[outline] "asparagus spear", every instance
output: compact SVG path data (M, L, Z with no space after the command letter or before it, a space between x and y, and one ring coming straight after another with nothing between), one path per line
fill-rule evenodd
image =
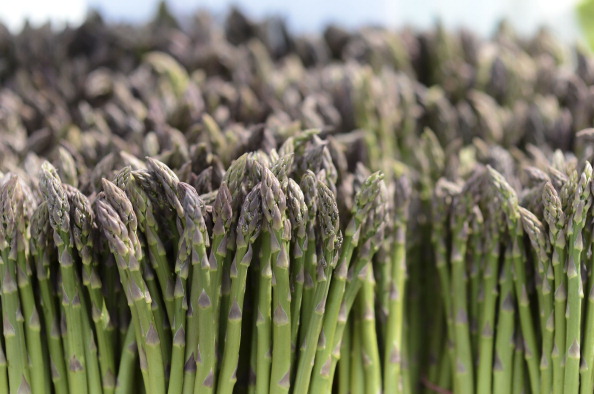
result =
M136 372L135 365L138 355L138 346L135 340L135 332L134 328L131 324L127 330L126 336L123 342L123 348L122 355L120 360L115 392L117 394L125 394L131 392L134 386Z
M540 391L539 367L538 362L540 358L538 349L536 343L536 333L530 309L530 301L527 291L527 281L524 263L525 256L514 260L514 280L516 296L518 298L520 322L522 335L524 342L524 356L527 364L531 391L532 390L536 392ZM502 209L505 214L508 230L512 238L517 238L517 242L521 242L522 236L522 228L519 222L520 218L517 197L510 185L503 178L503 176L490 167L488 167L489 176L492 187L494 187L495 197L501 205Z
M110 333L113 329L110 317L105 304L102 292L102 282L95 268L92 233L93 214L90 203L84 195L74 188L66 187L71 214L71 229L74 242L83 266L82 283L87 288L91 304L91 315L94 323L98 346L102 380L102 387L104 392L109 393L113 392L115 387L115 365L112 338Z
M318 208L317 203L317 191L315 174L308 170L303 176L301 180L300 185L304 195L304 200L308 208L308 215L306 219L306 229L308 241L304 259L304 280L303 295L298 343L298 348L305 341L313 307L314 280L316 276L317 257L316 250L316 239L315 228L317 212Z
M211 280L212 286L216 293L213 302L213 312L217 326L219 319L227 319L222 314L220 309L221 299L221 292L216 290L220 288L222 284L223 272L225 269L225 262L227 258L227 245L233 216L232 205L232 195L224 181L219 188L213 208L213 219L214 225L213 230L211 251L209 258L211 270ZM215 333L217 341L224 341L224 338L218 338L219 331L217 327Z
M380 359L378 345L377 331L375 322L374 299L374 286L373 265L369 264L366 273L358 299L359 303L358 313L361 317L361 339L362 337L361 355L363 363L363 370L365 374L365 392L378 394L382 392L382 385Z
M554 346L551 356L553 371L553 393L559 394L563 392L565 362L564 358L565 352L565 338L566 328L565 324L566 300L566 277L563 271L566 253L565 249L566 241L564 226L565 226L565 216L561 205L561 201L555 189L552 184L549 182L544 185L543 194L544 216L549 228L549 238L550 242L553 247L553 252L551 258L551 263L554 274Z
M104 180L103 185L105 192L100 194L96 202L96 212L97 218L104 235L107 239L112 253L116 260L120 276L132 313L133 323L135 327L141 367L146 389L151 392L165 392L165 378L163 356L161 349L161 341L159 337L151 307L151 299L145 282L140 271L142 255L136 232L137 224L131 204L122 191L109 181ZM104 200L109 199L109 204Z
M538 287L540 293L539 312L541 316L542 346L542 356L540 365L541 373L541 380L540 384L543 389L552 387L553 382L552 363L551 356L553 351L554 319L554 302L549 275L553 276L552 267L549 266L548 246L544 227L540 221L530 212L524 208L520 208L520 213L524 231L528 236L535 252L535 257L539 266L540 278L536 278L542 282Z
M18 235L17 214L14 203L15 200L21 192L16 176L12 176L0 187L0 217L2 228L0 235L1 269L0 269L2 288L2 301L3 331L6 349L8 380L10 393L16 393L21 389L26 392L30 391L30 384L31 380L27 358L27 352L25 336L25 330L22 320L22 312L18 294L18 289L16 281L16 267Z
M46 333L48 338L47 343L51 373L54 389L59 394L63 394L68 392L68 385L63 346L59 325L59 316L56 306L56 300L50 282L50 260L52 256L52 248L50 242L52 231L49 221L48 203L44 201L36 209L31 219L30 231L31 233L31 252L35 265L35 271L38 282L40 297L40 302Z
M471 335L471 342L472 348L478 348L479 340L480 336L478 331L479 321L479 311L482 306L481 285L481 274L484 269L485 252L483 249L483 232L481 231L484 225L484 220L483 215L479 207L475 205L472 210L470 218L470 228L469 251L468 255L469 259L469 307L470 315L469 315Z
M173 335L172 344L173 348L172 353L171 370L168 390L168 394L178 394L182 392L184 385L186 338L186 327L188 308L187 293L188 295L187 280L189 275L191 260L190 256L192 251L191 247L193 235L193 228L190 226L183 226L184 228L179 239L176 258L175 271L176 276L173 295L174 295L174 307L175 309L171 328ZM184 186L181 182L178 186L178 193L182 194Z
M384 238L384 223L383 219L386 207L385 197L380 192L373 203L373 208L363 226L360 241L360 245L356 254L353 259L354 263L349 271L347 279L347 285L342 303L334 337L333 348L333 356L329 374L329 381L333 380L335 370L340 354L336 350L340 349L340 346L347 319L367 274L367 268L376 252L379 248Z
M498 394L502 394L509 393L512 389L514 354L515 349L514 342L514 319L515 315L513 273L512 272L515 259L521 258L520 247L516 239L509 239L510 242L505 243L510 246L505 248L503 266L499 279L499 310L495 342L493 370L493 393Z
M566 360L564 384L564 392L577 392L579 388L580 351L580 340L583 290L581 276L581 253L583 249L583 242L582 231L585 225L587 215L592 199L591 192L592 168L587 161L580 177L572 202L572 216L568 219L567 233L569 249L567 259L567 310L566 317L567 321L566 330Z
M582 330L583 335L584 347L582 353L582 357L580 369L580 393L588 393L594 391L594 339L591 333L594 332L594 276L591 272L587 282L588 300L587 305L585 308L585 323ZM593 260L593 256L590 256L588 264L590 267L594 267ZM590 245L594 244L592 237L590 240Z
M256 392L269 392L271 358L272 354L271 343L271 314L272 292L272 275L271 260L272 250L270 229L267 224L263 229L261 237L259 264L259 272L258 291L255 311L256 313L255 324L257 335L256 362Z
M289 263L289 244L291 237L291 227L290 222L286 215L286 198L281 188L281 184L271 171L265 170L261 188L263 212L270 232L272 250L271 257L272 271L274 280L272 284L273 294L273 331L272 362L270 388L271 393L289 392L291 373L291 316L291 293L289 277L290 268Z
M287 187L287 215L291 222L291 228L293 232L290 254L291 267L290 280L292 284L291 309L291 350L292 356L291 365L293 366L295 361L301 314L302 310L303 290L305 278L304 265L308 242L307 227L308 208L305 202L304 194L297 183L293 179L289 179Z
M218 394L231 394L237 379L237 373L243 314L247 275L253 253L253 244L260 234L262 213L261 202L261 186L259 183L245 198L238 224L236 243L237 249L231 268L231 307L228 317L227 329L224 346L219 383L217 390Z
M41 323L32 286L32 272L30 263L28 242L29 238L28 224L29 220L29 213L33 209L28 205L29 201L24 197L32 191L16 176L14 185L8 187L14 187L11 204L14 213L15 233L6 235L12 238L11 251L8 257L9 263L16 258L16 277L24 321L25 335L27 346L31 379L31 390L40 393L49 392L50 384L48 370L44 367L46 360L41 335Z
M450 296L452 289L450 275L447 264L448 257L447 252L448 248L447 243L447 232L445 227L445 223L448 216L449 207L454 196L460 193L460 188L456 185L446 181L445 179L440 179L436 185L433 198L433 207L432 211L433 217L433 229L431 237L433 246L435 251L435 261L439 277L442 296L445 310L448 355L454 362L454 339L453 314L452 301ZM487 267L484 272L489 272ZM481 375L479 370L479 381ZM479 364L479 368L483 365Z
M197 367L194 393L209 393L214 391L216 386L216 359L214 331L211 325L214 320L213 315L213 302L214 296L210 281L210 266L206 250L209 243L202 211L202 203L194 188L186 184L181 183L177 186L183 191L180 196L185 218L185 226L192 228L191 252L192 275L190 281L190 309L192 314L197 314L198 328L198 344L195 350ZM195 332L188 326L188 334L192 336Z
M406 228L408 217L408 211L411 195L411 186L406 176L401 176L395 181L396 187L394 197L396 210L393 230L394 234L394 245L392 246L391 267L392 282L390 286L389 309L386 331L383 379L385 394L397 393L402 386L400 374L402 358L403 336L402 332L404 311L404 300L406 277Z
M70 231L70 209L66 194L55 169L50 163L46 162L42 165L42 172L41 187L47 201L50 214L50 223L54 231L54 242L58 248L58 252L62 282L62 304L66 318L66 326L68 330L67 352L67 363L69 374L69 390L86 393L88 389L87 375L84 348L85 350L84 336L82 331L83 323L83 318L81 302L83 301L79 281L74 266L73 250L74 246Z
M317 181L318 202L317 200L318 211L316 218L319 229L320 238L321 258L317 266L317 273L313 300L314 310L307 327L307 333L304 341L301 345L294 390L295 393L307 393L311 377L317 344L320 339L320 334L322 326L328 292L333 271L336 264L335 251L338 234L338 212L335 197L324 183Z
M179 239L175 267L163 266L162 258L154 259L154 266L161 285L161 289L172 309L168 312L173 338L173 346L171 364L172 375L170 381L168 391L172 393L179 393L181 384L181 391L186 394L194 392L200 384L196 380L198 362L199 336L195 334L200 330L199 310L196 304L199 295L195 292L187 291L186 287L196 283L196 287L200 286L198 276L202 269L206 270L201 253L206 251L206 246L199 243L208 242L208 238L202 235L204 221L201 212L186 213L181 200L181 194L187 192L192 194L191 200L197 198L195 190L183 185L173 171L158 160L147 158L148 164L152 172L152 178L137 172L133 172L134 181L147 184L152 180L158 184L163 193L161 204L174 211L176 218L176 228ZM150 203L146 208L147 229L147 238L155 241L149 241L149 249L153 244L156 248L154 256L165 256L157 234L157 223L150 220ZM131 182L129 191L133 195L140 192ZM188 202L194 210L197 203L201 207L201 202ZM195 219L200 223L200 231L196 230ZM179 364L183 365L183 379L179 376L182 370ZM192 276L189 284L186 283L190 274L192 269ZM196 263L200 263L201 268L193 269ZM184 352L183 363L179 360ZM141 193L139 203L144 200ZM146 185L143 190L148 194ZM186 301L189 294L190 302ZM149 232L154 235L149 238ZM149 189L155 189L155 185ZM214 374L212 380L214 385Z
M469 234L469 224L467 218L470 208L467 196L459 195L454 198L452 205L453 210L451 219L452 247L450 256L452 295L452 309L454 324L454 343L456 356L455 361L456 386L459 393L472 393L474 389L473 369L474 370L471 352L470 336L466 287L466 276L464 262Z
M351 362L351 351L352 347L351 338L351 322L348 322L344 329L343 338L341 343L341 347L340 352L341 356L338 362L338 392L341 394L347 394L350 392Z
M358 245L362 223L373 206L373 202L378 195L383 184L383 174L378 172L368 177L355 196L355 203L351 211L352 217L345 231L345 235L329 292L327 306L324 316L322 331L326 346L318 348L316 356L311 385L313 391L320 392L329 390L331 385L331 369L333 353L339 351L333 345L335 341L335 332L339 320L347 318L345 310L341 308L345 291L347 276L353 252Z

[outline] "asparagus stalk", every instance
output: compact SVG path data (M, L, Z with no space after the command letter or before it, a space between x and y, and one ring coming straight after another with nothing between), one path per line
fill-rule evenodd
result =
M44 201L37 208L32 216L30 229L31 235L31 251L35 264L35 271L38 282L40 297L40 302L47 338L47 342L53 387L57 394L64 394L68 392L68 385L63 346L59 323L60 318L56 306L56 300L50 282L50 260L52 256L50 242L52 234L52 229L49 222L48 204Z
M383 174L378 172L367 178L355 197L355 203L351 212L352 217L345 231L345 235L329 292L327 306L324 316L322 332L327 345L318 349L316 356L311 385L314 392L321 392L329 390L331 386L330 368L332 361L332 353L338 350L333 347L336 328L339 320L347 318L345 310L341 308L345 290L348 272L353 252L358 244L362 224L370 210L382 186Z
M484 226L484 219L481 211L479 207L475 205L472 210L472 214L470 220L469 259L469 305L470 315L469 315L471 335L471 342L472 348L478 348L480 336L478 331L479 321L479 312L482 306L481 283L481 275L484 269L485 252L483 249L483 233L481 230Z
M581 376L580 383L580 392L583 393L592 392L594 389L594 338L587 334L594 331L594 276L591 272L587 282L588 298L588 302L586 307L585 322L583 334L584 346L580 371ZM592 255L590 256L589 267L594 267ZM590 244L590 248L594 243L591 235Z
M273 292L273 329L272 362L270 388L270 393L287 393L290 387L291 371L291 300L289 254L288 248L291 237L291 227L290 222L286 215L286 198L279 181L270 171L265 170L261 188L263 213L270 231L272 251L271 259L273 278L272 288Z
M135 383L135 377L136 373L135 364L137 362L138 352L138 347L135 338L135 332L134 328L131 324L127 330L126 336L123 342L123 349L121 358L119 362L119 368L117 377L115 393L118 394L125 394L132 391Z
M295 362L296 353L302 306L304 281L305 281L305 254L307 250L308 237L307 232L307 226L308 208L305 202L304 194L297 183L293 179L289 179L287 187L287 213L288 217L291 222L291 228L293 232L290 254L291 267L290 280L292 284L291 309L291 365L293 366Z
M497 296L500 292L500 321L497 325L510 323L501 321L505 317L509 318L509 304L503 304L504 297L512 297L512 295L504 296L502 291L498 292L496 285L499 271L500 249L500 233L503 231L501 217L497 207L492 207L488 210L490 219L485 222L486 229L485 240L486 258L482 278L484 284L482 291L482 307L480 312L479 325L480 338L479 343L479 355L477 385L477 389L488 392L492 389L493 369L493 352L499 349L504 352L505 348L494 347L494 336ZM508 366L503 363L507 360L500 358L501 367L506 374ZM501 337L500 342L504 342L506 333L498 331L497 335ZM495 386L507 386L503 380ZM504 313L502 307L506 308ZM509 328L506 324L504 328Z
M435 261L440 281L441 292L445 310L448 355L454 362L454 334L452 301L450 295L452 290L450 274L447 264L448 259L447 232L445 227L445 223L448 216L448 209L454 196L460 193L459 187L444 180L440 179L436 185L433 200L433 229L431 237L435 255ZM479 380L481 380L480 368L483 364L479 364ZM488 273L488 265L484 271Z
M504 255L503 266L499 280L499 310L495 343L495 360L493 364L493 394L503 394L511 392L512 388L514 353L515 349L514 342L514 322L515 315L513 275L512 271L515 259L521 258L520 247L516 239L509 239L510 242L505 243L510 246L505 248ZM496 227L494 231L499 231Z
M272 275L271 260L272 250L270 229L269 225L264 225L261 238L260 250L258 291L256 305L256 318L255 325L257 334L256 363L256 393L269 392L271 359L272 352L271 345L271 314L272 292Z
M594 275L590 274L587 282L588 300L585 310L585 321L583 335L584 347L582 353L582 357L580 371L580 393L588 393L594 391L594 339L590 333L594 332ZM590 267L594 267L593 261L594 257L590 255L588 264ZM594 244L592 237L590 240L590 245Z
M469 316L466 287L467 283L464 262L469 234L469 224L466 218L470 209L466 196L457 195L452 203L453 210L451 220L452 246L450 258L451 268L452 302L452 308L454 323L455 349L456 357L455 361L456 365L455 369L457 393L472 393L474 389L473 369L474 369L471 351L469 323Z
M553 393L558 394L563 393L565 361L564 359L565 351L565 338L566 328L565 323L566 301L566 277L563 271L566 252L565 219L560 198L552 184L549 182L544 185L543 194L544 216L549 228L549 239L553 249L551 260L554 276L554 347L551 355L553 371L553 384L552 389Z
M1 345L0 348L0 390L2 390L2 392L8 393L9 391L9 385L7 371L7 362L4 350Z
M74 246L70 231L70 209L64 189L53 166L46 161L42 166L42 173L41 186L47 202L50 215L50 223L54 231L54 243L57 245L62 283L62 305L66 318L66 326L68 331L66 351L69 376L69 387L71 392L75 391L85 394L88 389L87 374L84 350L85 348L83 331L81 332L83 325L83 318L81 302L83 301L79 282L74 266L73 250Z
M190 307L193 313L197 313L198 327L198 346L196 350L196 358L197 368L194 393L212 393L215 389L216 379L215 375L216 367L215 335L211 325L214 320L213 311L213 303L214 295L210 280L210 266L206 249L209 243L202 211L202 203L194 188L181 182L178 187L183 188L181 201L185 215L185 225L192 228L191 249L192 276L190 286ZM189 335L195 334L188 328Z
M158 304L162 300L169 322L173 322L175 310L174 307L174 277L169 263L167 259L165 247L159 235L160 224L155 216L155 210L153 204L146 191L141 188L136 174L129 171L129 168L125 168L119 175L122 180L115 183L125 191L133 205L137 219L139 228L144 235L145 241L147 246L146 253L158 281L160 293L163 297L159 297ZM154 290L151 294L155 294Z
M298 348L305 341L313 307L314 280L316 276L317 257L316 250L316 239L315 228L317 212L318 208L317 203L317 191L315 174L308 170L303 176L300 183L301 190L303 191L305 204L308 206L308 215L306 221L306 229L308 242L304 260L304 284L302 302Z
M335 197L324 183L318 180L317 185L318 199L317 203L318 209L316 218L319 228L321 253L317 268L316 280L313 300L314 310L307 327L307 333L301 346L294 391L296 393L306 393L309 387L318 341L323 340L320 336L326 305L327 296L333 271L336 264L335 252L338 235L338 212Z
M386 331L383 379L385 394L396 393L401 390L401 370L403 339L402 331L403 327L405 283L406 277L406 228L408 217L408 210L411 194L411 187L407 178L403 176L396 179L395 204L396 210L394 224L394 243L392 247L391 266L392 283L390 285L389 310Z
M535 252L535 257L539 267L539 273L541 284L537 287L541 293L539 307L539 312L541 316L541 320L542 356L540 366L541 381L540 384L544 391L553 386L552 360L554 327L554 302L549 279L549 275L553 276L552 268L549 265L548 245L544 227L540 221L530 212L524 208L520 208L520 213L524 231L528 236Z
M40 393L48 393L50 389L49 372L44 366L46 362L41 335L41 324L31 280L32 272L30 263L28 243L29 237L28 224L30 207L26 205L30 202L25 198L26 194L32 192L17 178L11 178L16 181L13 186L14 190L11 203L14 214L14 234L6 234L12 238L11 249L8 257L9 263L16 258L16 277L24 321L25 334L31 378L31 390Z
M363 370L365 374L365 393L373 393L378 394L382 392L382 385L380 359L378 346L377 329L376 331L374 304L374 284L373 267L370 263L368 266L367 274L363 282L361 292L359 296L359 313L361 316L361 332L362 338L361 355L363 362Z
M350 388L350 392L353 394L361 394L365 393L365 383L366 377L364 371L364 366L362 353L362 347L363 335L361 329L361 321L360 317L355 317L353 323L353 334L351 354Z
M192 229L184 225L184 229L180 237L177 252L175 270L176 277L174 291L174 315L172 325L172 331L173 335L172 342L173 350L172 348L171 370L168 390L168 394L178 394L182 392L184 383L186 340L186 326L188 309L187 292L187 280L189 275L192 234Z
M592 167L587 161L585 167L580 177L572 202L572 215L568 220L567 233L569 249L567 259L567 310L566 317L567 321L566 330L566 362L564 384L564 392L577 392L579 388L580 351L580 340L583 290L581 276L581 255L583 248L583 242L582 231L585 225L586 218L591 202Z
M524 342L524 355L527 365L531 390L535 392L540 391L539 367L538 362L540 358L538 349L536 343L536 334L530 307L530 300L528 296L527 281L524 262L525 262L525 256L514 260L514 280L516 296L518 298L520 322L522 335ZM498 199L505 214L509 233L512 238L517 238L517 242L521 242L522 236L522 228L519 222L520 218L517 197L511 187L503 178L503 176L490 167L488 168L491 184L494 188L496 198Z
M94 258L92 234L93 213L88 199L76 189L68 187L66 189L71 212L71 231L77 251L83 266L82 283L87 288L91 305L91 314L94 324L98 347L99 361L101 368L101 379L103 391L108 394L115 390L115 363L111 333L113 329L110 317L105 304L102 292L102 282L96 270L96 264Z
M224 181L219 188L213 208L213 239L209 259L211 270L211 284L216 293L213 302L213 314L215 318L216 325L215 336L215 341L224 341L224 338L218 338L219 331L218 326L220 319L228 318L222 314L220 306L221 302L221 292L216 290L221 288L222 284L223 273L227 256L227 245L233 216L232 207L232 195Z
M152 301L145 281L142 276L141 269L142 252L136 231L137 227L137 221L131 203L126 197L124 192L112 183L104 179L103 183L104 193L100 194L97 200L97 219L109 244L110 249L116 260L121 280L131 307L133 323L136 327L137 344L139 344L139 356L147 390L158 392L165 392L165 381L164 362L161 347L161 339L158 334L155 321L151 307ZM103 200L109 200L109 204Z
M242 326L247 274L253 256L253 245L260 233L262 216L260 183L246 196L238 223L236 243L237 247L234 259L231 268L231 306L228 317L227 329L224 346L219 383L217 390L218 394L231 394L237 380L237 373Z
M345 292L341 309L340 317L337 322L333 346L334 349L340 349L342 338L349 314L365 279L367 274L367 270L384 237L384 226L385 222L382 220L385 210L385 202L384 197L379 193L373 205L374 208L363 226L359 249L354 258L354 263L349 271L347 279L348 283ZM334 350L329 376L331 382L334 376L335 370L340 354Z
M15 207L13 202L20 192L17 178L13 176L0 187L0 216L2 227L0 234L1 267L0 271L1 279L1 291L3 323L3 331L6 349L8 381L11 394L21 390L30 391L30 378L28 362L26 358L27 354L24 326L22 320L22 315L16 280L16 260L18 231Z

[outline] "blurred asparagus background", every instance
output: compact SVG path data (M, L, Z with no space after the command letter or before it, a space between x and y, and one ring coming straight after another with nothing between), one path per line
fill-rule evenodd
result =
M446 393L592 393L594 382L594 311L592 182L594 95L594 60L585 50L560 45L546 29L529 38L520 37L504 22L488 41L466 30L449 31L439 24L427 31L368 28L350 31L331 25L318 35L294 36L279 18L254 21L231 9L224 24L201 12L183 25L165 8L146 26L108 25L95 13L82 26L61 31L28 27L18 34L0 31L0 302L3 320L0 352L0 393L112 393L287 393Z

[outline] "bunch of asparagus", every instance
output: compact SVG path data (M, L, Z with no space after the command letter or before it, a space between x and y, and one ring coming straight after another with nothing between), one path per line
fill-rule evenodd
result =
M3 319L0 340L0 392L162 392L461 393L518 392L589 393L593 391L594 331L591 194L594 133L587 127L594 123L594 59L577 47L574 61L545 29L532 38L520 38L503 22L491 40L483 40L466 31L448 32L439 25L427 32L370 28L348 31L332 25L319 36L295 36L278 17L256 22L232 9L224 25L204 12L192 16L190 23L172 16L163 4L154 20L143 26L108 25L95 13L81 27L55 32L48 26L25 29L16 36L0 27L0 303Z
M261 151L240 156L228 169L217 191L201 195L163 163L150 157L141 168L124 167L109 180L103 177L100 192L88 198L72 185L62 181L53 165L43 163L39 182L41 195L37 197L20 177L6 174L1 185L2 261L3 362L0 366L0 392L109 392L130 393L143 386L146 393L233 393L235 388L250 392L330 392L339 358L342 391L346 393L353 384L361 385L362 392L396 392L402 384L401 368L406 205L410 194L405 176L394 180L390 194L380 172L371 174L361 166L350 180L348 210L339 214L337 199L337 173L325 144L311 131L305 138L290 139L268 155ZM376 301L386 308L385 342L379 342L374 310ZM381 260L373 260L378 248L389 239L388 252ZM383 272L381 294L375 289L374 269ZM394 224L384 219L389 210Z

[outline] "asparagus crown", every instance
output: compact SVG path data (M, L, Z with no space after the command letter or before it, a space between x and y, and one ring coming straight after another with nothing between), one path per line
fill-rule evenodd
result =
M308 170L303 176L300 183L300 187L303 193L304 197L304 201L308 209L308 213L307 220L309 229L312 229L315 222L315 218L317 214L318 206L318 191L316 185L317 181L314 173Z
M551 234L556 234L560 229L565 221L565 217L559 195L551 182L546 182L544 186L542 197L543 198L544 212L544 217L551 230Z
M213 231L214 235L224 235L229 229L231 225L232 215L232 197L226 182L223 182L218 190L213 207L213 215L214 227Z
M528 236L534 249L537 253L540 262L546 262L548 259L548 244L546 236L546 231L544 226L533 213L520 206L519 211L524 231Z
M149 170L151 169L165 191L165 195L169 203L175 210L180 218L183 217L183 209L179 201L177 194L177 185L179 182L177 175L168 167L163 163L157 160L151 158L147 158Z
M180 201L185 217L186 226L192 226L199 230L194 232L192 242L196 244L204 243L208 247L209 241L203 212L204 208L204 205L194 188L189 184L182 182L177 182L177 193L180 197Z
M236 242L238 246L244 246L248 243L253 243L260 233L261 229L263 212L262 205L262 201L261 184L257 184L248 194L243 204L237 227L237 237Z
M492 189L493 195L498 205L506 215L507 223L509 228L515 230L518 224L519 216L520 215L518 209L519 206L517 196L513 189L501 174L488 165L487 169Z
M41 169L41 181L40 186L48 204L48 208L50 213L50 223L53 229L62 233L67 233L70 229L70 215L69 217L70 208L65 191L55 168L48 162L44 162Z
M263 179L261 184L262 206L264 217L271 226L272 230L278 230L282 228L286 209L286 199L279 181L269 169L264 168Z
M31 241L34 246L34 250L38 247L42 247L50 239L51 233L51 227L49 221L49 216L48 205L46 201L43 201L35 210L32 216L30 226Z
M288 154L279 157L273 164L271 168L272 173L274 174L281 184L282 188L286 190L288 179L288 175L290 174L293 163L294 158L294 154Z
M317 222L321 232L322 242L324 248L334 252L338 238L339 226L339 220L338 209L335 196L332 192L322 181L318 180L317 182L318 200ZM332 264L332 262L328 262L327 263Z
M378 171L370 175L363 183L355 196L355 203L352 210L352 213L355 219L362 222L371 208L373 202L377 197L383 183L384 175L382 172Z
M572 202L571 209L573 215L572 219L573 223L584 222L587 211L591 203L592 179L592 168L589 162L586 162L584 169L579 178ZM572 230L570 225L570 231Z
M93 213L89 199L77 189L68 185L64 185L70 206L70 213L72 229L75 243L77 249L81 249L86 240L91 235L93 219Z
M287 200L288 216L291 223L291 227L297 236L301 238L306 235L306 221L308 214L308 208L306 204L304 195L300 187L293 179L289 179L287 186Z
M110 248L114 254L122 258L123 259L116 259L120 264L120 261L124 261L123 257L127 256L132 252L128 237L128 231L125 224L123 223L115 209L109 204L103 196L100 196L95 202L95 210L98 223L100 228L103 232L108 242Z
M11 176L9 180L1 187L0 198L0 219L1 223L0 232L0 250L4 250L5 247L10 246L10 255L16 257L16 253L25 251L28 246L25 242L26 236L27 219L32 215L27 212L33 210L29 206L25 197L24 185L18 176Z
M137 227L137 219L131 202L128 198L123 190L119 188L113 183L103 177L102 181L103 191L103 195L118 214L124 224L132 231L136 231Z

